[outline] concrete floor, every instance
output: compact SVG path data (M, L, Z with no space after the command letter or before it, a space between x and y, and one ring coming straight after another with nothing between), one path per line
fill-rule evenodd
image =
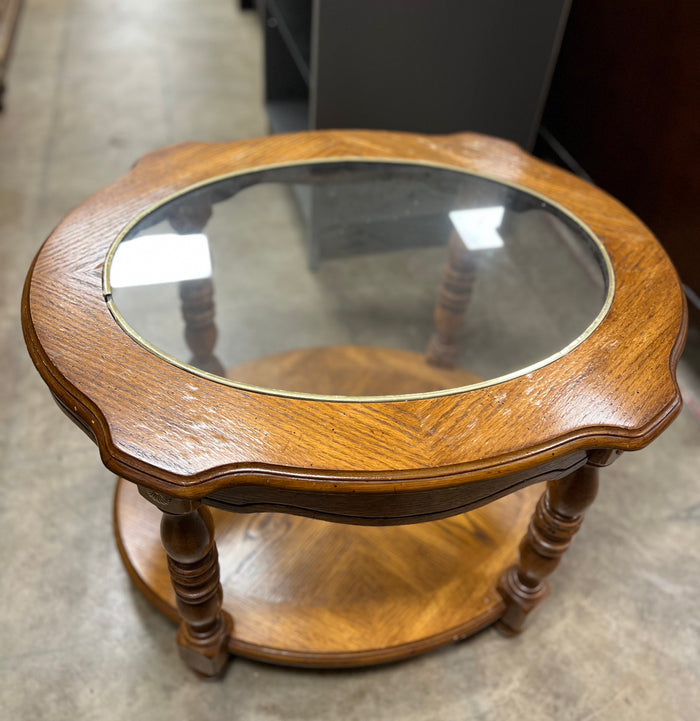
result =
M647 450L625 456L606 472L598 500L552 581L553 592L522 637L506 640L490 629L467 641L410 661L369 670L334 672L291 670L235 659L221 682L201 682L182 666L175 651L173 627L133 590L114 547L111 525L112 477L102 468L95 447L59 413L25 352L19 325L19 300L23 278L41 241L64 214L90 194L120 176L142 153L181 140L226 140L263 134L267 128L262 106L260 27L254 14L240 14L231 0L27 0L9 74L5 111L0 117L0 323L2 494L0 520L4 561L0 634L0 717L10 719L329 719L635 719L697 719L700 706L700 620L697 612L700 572L700 338L696 328L678 373L687 405L673 426Z

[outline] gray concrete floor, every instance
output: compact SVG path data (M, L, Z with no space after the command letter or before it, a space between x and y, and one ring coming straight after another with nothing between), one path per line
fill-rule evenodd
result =
M235 659L223 680L203 683L182 666L175 652L173 627L132 589L114 547L111 525L112 480L89 441L59 413L25 352L19 325L19 299L24 276L41 241L64 214L90 194L120 176L144 152L181 140L227 140L263 134L267 129L262 106L260 29L254 15L240 14L231 0L27 0L8 80L5 112L0 117L0 397L2 494L0 508L3 557L0 639L0 717L10 719L262 719L612 719L697 720L700 707L700 623L696 605L700 587L700 339L695 329L679 375L687 406L672 427L647 450L625 456L606 472L600 494L574 544L552 580L553 592L522 637L506 640L490 629L471 639L414 660L369 670L334 672L291 670Z

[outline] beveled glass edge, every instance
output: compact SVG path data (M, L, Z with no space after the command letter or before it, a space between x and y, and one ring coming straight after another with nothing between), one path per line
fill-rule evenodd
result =
M210 177L173 193L137 215L118 235L109 247L102 270L102 282L103 296L110 312L117 323L129 336L147 350L174 366L208 380L245 391L286 398L336 402L392 402L443 397L493 386L531 373L552 363L566 355L586 340L600 325L610 309L615 293L616 282L612 263L606 248L597 236L585 222L558 202L534 190L514 182L449 164L415 159L398 159L389 157L339 156L330 158L315 158L279 163L271 163ZM559 351L535 363L497 377L468 385L428 392L392 395L354 396L318 394L288 391L243 383L205 371L177 359L153 345L132 328L121 314L113 300L109 272L116 249L133 228L146 217L165 205L195 190L236 177L270 170L307 165L340 163L344 162L420 166L452 171L487 180L514 189L541 200L553 207L567 217L586 234L598 251L603 261L602 269L607 288L604 304L594 319L581 334Z

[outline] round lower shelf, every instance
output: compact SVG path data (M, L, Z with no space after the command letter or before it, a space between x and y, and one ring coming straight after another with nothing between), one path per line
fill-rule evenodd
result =
M374 346L324 346L288 351L240 364L226 372L230 380L291 393L303 393L330 396L388 396L431 392L462 387L481 382L483 378L462 367L448 368L433 365L427 361L425 354L407 350Z
M233 654L286 665L335 667L368 665L405 658L465 637L496 621L505 609L495 587L501 572L516 559L518 547L542 487L532 486L463 515L428 523L387 527L352 526L276 513L237 514L213 509L225 608L234 617L234 628L228 647ZM165 615L177 622L174 596L159 535L160 512L140 496L135 485L119 479L115 496L115 530L120 552L130 576L147 598Z

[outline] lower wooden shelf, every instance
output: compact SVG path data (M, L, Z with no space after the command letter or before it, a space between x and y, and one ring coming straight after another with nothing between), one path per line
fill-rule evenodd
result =
M503 570L516 560L517 549L542 488L538 484L468 513L431 523L386 527L353 526L275 513L237 514L213 509L225 607L235 622L229 646L233 654L286 665L335 667L368 665L405 658L469 636L497 620L505 607L494 586ZM160 512L140 496L135 485L120 479L116 487L114 517L117 543L129 575L146 597L166 616L177 622L175 601L159 536Z

